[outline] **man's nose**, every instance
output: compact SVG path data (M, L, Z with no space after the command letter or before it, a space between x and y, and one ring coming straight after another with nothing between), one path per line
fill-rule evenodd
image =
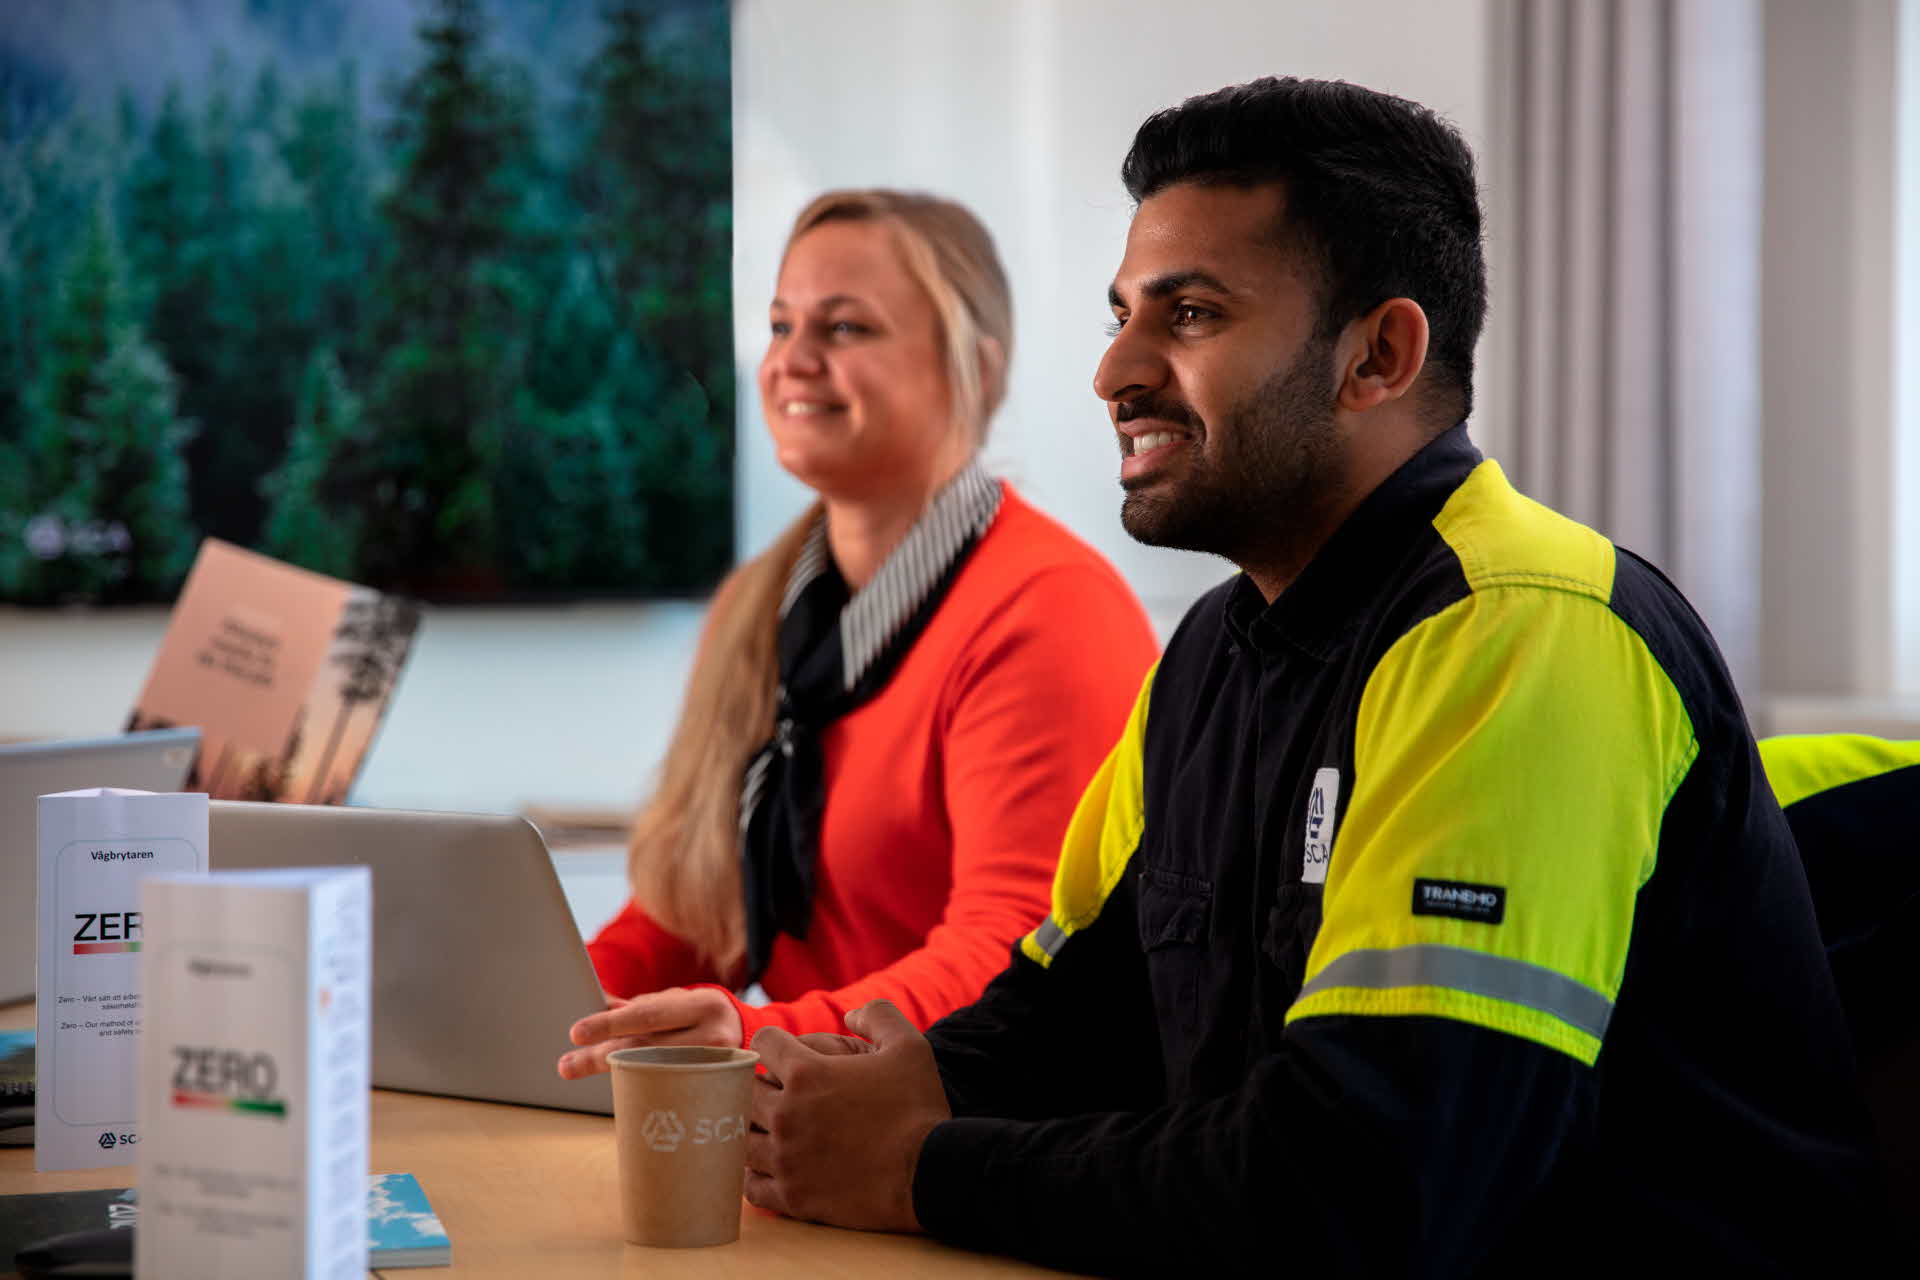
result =
M1097 367L1092 388L1101 400L1112 403L1130 400L1163 384L1166 376L1165 361L1148 341L1123 327L1111 343Z

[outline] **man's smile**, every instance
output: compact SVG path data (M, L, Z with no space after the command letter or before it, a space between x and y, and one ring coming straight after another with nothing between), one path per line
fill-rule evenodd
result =
M1143 481L1169 461L1182 449L1194 442L1194 435L1186 430L1172 429L1159 422L1138 422L1117 426L1118 442L1122 458L1120 478L1123 485Z
M1130 447L1126 451L1129 456L1140 456L1184 438L1180 434L1172 432L1151 432L1130 438Z

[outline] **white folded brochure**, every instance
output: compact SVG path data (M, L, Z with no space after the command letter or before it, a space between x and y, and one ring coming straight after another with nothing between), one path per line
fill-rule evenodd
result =
M43 1171L97 1168L131 1163L138 1139L135 1087L141 1008L138 977L144 935L139 886L150 874L204 874L208 864L208 801L206 795L96 788L41 796L38 801L37 854L38 937L35 1132L35 1168Z
M367 1213L371 879L366 867L220 872L202 877L152 876L142 888L147 924L143 966L145 1012L140 1069L139 1226L135 1272L143 1277L362 1277L367 1267Z

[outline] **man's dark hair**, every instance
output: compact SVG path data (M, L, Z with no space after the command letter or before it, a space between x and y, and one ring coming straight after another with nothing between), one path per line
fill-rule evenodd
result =
M1194 97L1154 115L1141 126L1121 170L1124 184L1137 203L1170 186L1187 183L1245 186L1279 183L1284 189L1283 244L1299 254L1320 295L1319 336L1328 336L1388 298L1405 295L1420 304L1429 321L1428 371L1438 392L1426 408L1447 426L1466 417L1472 405L1473 350L1484 320L1487 294L1480 209L1472 154L1455 128L1418 103L1343 82L1269 77Z

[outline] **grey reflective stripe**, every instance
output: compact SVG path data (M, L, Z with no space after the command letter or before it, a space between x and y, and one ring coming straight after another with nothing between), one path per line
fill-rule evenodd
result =
M1330 988L1351 987L1382 990L1421 986L1438 987L1495 998L1545 1013L1598 1038L1603 1037L1612 1012L1612 1001L1591 988L1542 966L1458 947L1426 943L1391 949L1358 949L1337 957L1301 989L1300 999Z
M1049 915L1031 935L1037 946L1050 958L1056 957L1067 936Z

